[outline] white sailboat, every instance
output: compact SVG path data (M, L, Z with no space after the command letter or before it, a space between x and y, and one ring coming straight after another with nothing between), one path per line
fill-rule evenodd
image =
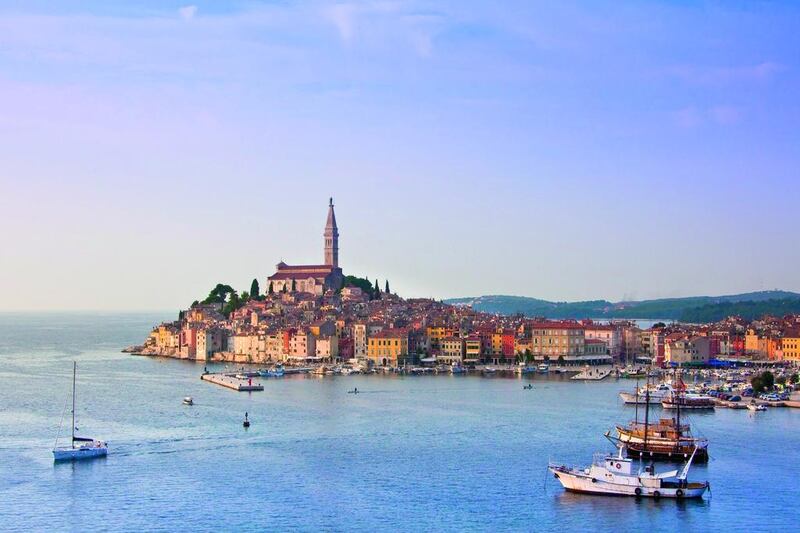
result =
M75 435L75 416L76 394L76 364L74 361L73 366L72 412L72 422L71 441L69 446L58 446L58 441L59 435L57 435L53 451L54 461L63 461L88 459L107 455L107 443L93 438L79 437ZM61 423L58 430L60 435Z

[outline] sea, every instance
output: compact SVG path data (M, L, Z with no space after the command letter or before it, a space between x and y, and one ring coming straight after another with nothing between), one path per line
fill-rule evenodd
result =
M200 381L202 366L192 362L127 355L119 350L144 339L153 325L172 317L172 313L0 313L0 531L362 531L796 531L800 488L800 410L775 408L763 413L725 409L690 416L695 432L710 438L710 462L693 468L690 479L710 480L712 492L699 501L643 500L568 494L545 469L550 460L577 465L590 464L593 452L614 450L602 434L635 414L618 399L618 391L633 388L633 381L572 382L559 375L515 377L373 375L264 379L264 392L241 393ZM80 434L109 440L108 458L54 465L51 450L58 434L68 435L72 361L77 361L77 425ZM241 424L246 411L253 425L246 431ZM194 407L181 404L186 395L194 397ZM361 394L347 394L356 386Z

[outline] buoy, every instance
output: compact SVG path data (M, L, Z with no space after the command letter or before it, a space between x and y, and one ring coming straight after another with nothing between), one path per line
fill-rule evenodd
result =
M248 418L248 414L246 411L245 416L245 418L243 422L243 427L245 428L249 428L250 426L250 422Z

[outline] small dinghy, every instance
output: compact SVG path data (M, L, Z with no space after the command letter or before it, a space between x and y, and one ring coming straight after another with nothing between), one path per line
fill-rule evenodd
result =
M193 399L191 396L186 396L188 397L184 397L182 401L183 404L186 405L190 406L194 404Z

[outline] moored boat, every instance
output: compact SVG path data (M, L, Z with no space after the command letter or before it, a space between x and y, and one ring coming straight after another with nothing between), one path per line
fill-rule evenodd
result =
M592 465L582 468L550 463L548 469L567 491L598 495L603 495L682 499L701 498L709 486L707 482L689 482L686 478L695 455L694 451L681 471L673 470L658 474L653 464L634 470L633 459L624 456L624 452L621 447L617 456L599 453L595 455Z
M715 403L713 397L695 394L672 394L661 401L661 405L665 409L715 409Z
M706 462L708 458L708 439L701 437L693 437L689 424L681 424L674 418L661 418L658 422L650 424L635 421L626 426L616 425L617 437L612 437L607 433L607 437L618 445L625 447L629 457L636 458L641 457L652 460L686 460L696 449L695 462Z

